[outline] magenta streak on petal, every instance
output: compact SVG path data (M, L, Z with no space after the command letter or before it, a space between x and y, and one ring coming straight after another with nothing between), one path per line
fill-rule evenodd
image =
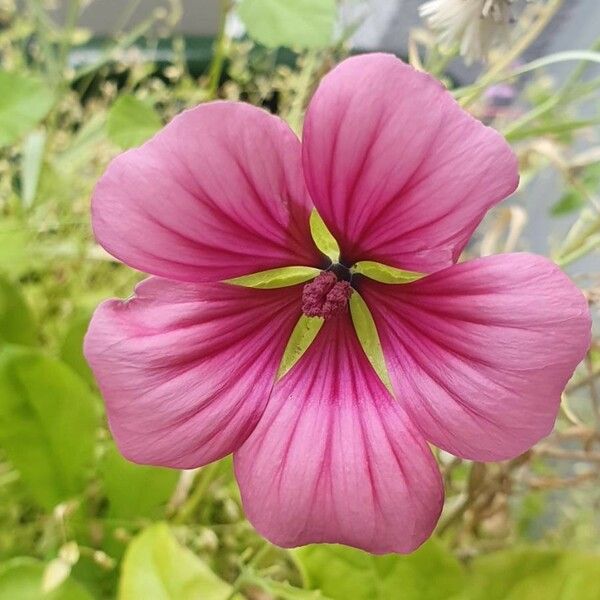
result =
M96 186L92 201L92 223L97 240L113 255L136 269L175 280L213 282L289 265L319 266L321 258L310 236L309 220L312 204L303 181L300 141L284 122L262 110L243 103L214 102L201 105L179 115L153 138L140 147L123 153L112 162Z
M443 499L441 479L435 462L427 445L399 403L393 400L369 364L357 340L349 314L326 322L312 345L298 363L275 387L264 414L256 428L245 443L234 455L235 467L247 516L260 533L275 544L288 547L317 542L343 543L376 553L413 551L429 536L438 518Z
M223 284L189 284L151 278L137 286L135 298L124 302L113 300L104 303L96 311L85 340L85 354L94 372L106 404L110 426L120 451L131 461L180 468L193 468L223 457L239 447L256 424L267 402L285 346L300 314L301 285L279 290L258 290Z
M399 286L388 286L365 280L361 282L360 292L371 308L379 333L394 388L414 420L432 443L456 455L474 460L498 460L511 458L525 451L552 430L564 387L589 347L591 320L587 303L579 290L555 265L542 257L526 254L506 254L462 263L410 284Z
M342 63L323 79L308 108L303 135L303 166L308 189L319 213L340 245L345 260L350 264L359 260L373 260L403 269L430 273L454 263L487 210L513 192L518 182L517 159L502 136L475 119L460 107L437 80L410 67L391 55L371 54L351 58Z

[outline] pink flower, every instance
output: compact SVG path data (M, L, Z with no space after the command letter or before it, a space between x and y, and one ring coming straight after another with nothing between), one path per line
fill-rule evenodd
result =
M339 542L378 553L412 551L432 533L443 503L442 481L427 441L468 460L501 460L519 455L552 430L564 386L590 344L590 316L583 295L557 267L544 258L528 254L507 254L455 264L485 212L515 190L518 180L516 158L500 135L463 112L439 83L391 56L375 54L348 59L324 78L307 111L302 144L281 120L249 105L223 102L208 103L181 114L147 143L114 159L93 195L93 224L97 239L111 254L133 267L152 274L128 301L108 300L96 310L84 347L106 402L110 426L123 455L135 462L191 469L232 453L247 517L266 538L286 548L311 542ZM394 393L393 397L376 373L357 338L347 304L353 293L363 297L374 319ZM277 289L256 289L228 284L224 280L291 265L303 265L327 271L310 282ZM285 376L276 377L287 342L302 313L326 319L308 350ZM380 283L349 269L358 261L368 260L428 275L414 282L394 285ZM342 263L331 268L310 237L309 217L314 205L341 246Z

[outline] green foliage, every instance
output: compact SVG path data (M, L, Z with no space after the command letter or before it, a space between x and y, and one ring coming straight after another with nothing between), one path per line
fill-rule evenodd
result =
M284 46L305 49L323 48L331 43L336 15L336 4L334 0L288 0L284 2L277 0L242 0L238 10L239 14L247 29L250 36L263 45L270 47Z
M54 102L54 95L47 85L33 77L0 70L0 146L13 143L26 133L35 127L48 113Z
M409 556L374 556L342 546L313 546L289 552L265 543L244 516L230 456L196 473L134 465L121 457L99 412L102 408L91 372L81 350L92 308L105 297L126 297L141 276L110 258L94 241L89 220L89 197L94 184L118 150L143 143L165 122L184 109L208 98L239 99L274 110L300 134L302 116L320 77L347 52L334 38L335 0L240 0L239 10L252 40L220 39L216 58L201 78L189 75L182 38L160 41L161 48L174 50L171 63L159 66L131 48L143 37L147 48L158 47L154 16L101 49L97 64L70 68L69 49L86 35L75 23L79 2L71 2L65 26L47 18L43 2L5 2L0 10L0 57L10 72L0 71L0 562L0 600L86 600L192 598L223 600L238 593L267 600L435 600L599 599L597 557L531 547L509 550L527 539L598 552L598 493L594 478L596 420L587 403L591 379L600 366L600 347L595 340L588 361L569 384L558 426L562 434L543 441L544 446L584 457L575 463L549 457L535 450L514 461L483 466L440 454L448 496L440 535ZM568 262L591 253L600 243L598 212L599 155L592 129L600 121L595 113L578 114L574 103L598 93L600 81L578 68L562 89L547 77L536 78L533 62L515 71L508 62L465 89L452 91L472 113L502 132L512 143L521 165L521 191L516 201L526 203L528 183L549 164L563 176L562 196L551 212L578 220L556 255ZM543 83L544 93L488 113L485 92L493 82L517 81L519 71L535 75L524 86L525 91ZM374 325L357 292L350 307L363 347L378 370L386 371ZM284 354L279 375L283 376L300 358L324 322L301 317ZM429 36L415 36L412 55L453 86L445 71L453 51L427 47ZM247 276L233 283L263 287L302 282L317 273L316 268L295 269ZM353 272L390 284L407 283L420 275L366 261L353 266ZM340 260L340 248L315 210L309 220L315 246L333 261ZM42 574L60 566L65 547L75 549L69 577L56 591L41 595ZM597 281L586 290L592 304L598 297ZM465 257L479 253L476 238ZM339 31L338 40L348 39L349 30ZM293 47L298 53L278 50L279 45Z
M0 221L0 267L2 275L9 275L15 277L21 274L24 269L31 264L31 237L28 231L24 229L17 219L10 218L6 218Z
M474 560L469 570L468 584L460 598L464 600L537 600L541 598L545 600L597 600L600 596L600 557L531 548L520 549L494 553Z
M107 134L111 141L123 149L134 147L140 145L152 136L162 125L159 115L146 103L131 95L123 95L118 98L109 111L106 125L107 129Z
M576 190L572 189L569 190L552 206L550 211L553 216L560 216L572 213L578 210L584 206L586 202L581 193Z
M95 382L92 372L83 354L83 346L84 338L88 328L91 317L88 311L78 309L69 321L65 332L60 344L60 359L83 379L91 385Z
M600 187L600 162L595 162L583 169L581 174L579 174L578 185L568 187L559 200L551 207L550 212L552 216L561 216L571 214L584 208L589 201L597 192Z
M321 590L325 595L333 600L388 600L397 599L408 600L444 600L461 591L464 584L464 573L462 567L449 551L437 540L431 539L412 555L392 555L374 556L364 552L343 546L327 545L312 546L296 549L293 554L300 565L308 588Z
M19 289L8 280L0 275L0 349L4 343L17 344L31 346L36 345L36 328L33 316Z
M84 382L64 364L37 351L8 346L0 354L0 444L13 464L17 469L35 501L48 510L62 501L81 493L94 455L95 437L98 424L94 397Z
M47 593L41 592L42 580L45 567L43 563L29 558L16 558L0 566L0 600L92 600L92 596L78 583L72 579L67 579L57 588Z
M121 519L155 519L160 518L164 511L164 507L172 494L179 477L179 471L138 465L129 462L122 457L115 446L111 444L100 465L99 470L105 494L109 504L109 516Z
M201 598L205 600L228 600L232 591L232 587L215 575L207 565L177 541L166 523L157 523L144 531L130 543L124 561L119 591L119 600L137 600L144 598L155 600L195 600Z
M23 145L23 153L21 167L21 197L23 205L27 208L33 204L37 191L41 173L46 139L46 135L44 131L34 131L27 136Z

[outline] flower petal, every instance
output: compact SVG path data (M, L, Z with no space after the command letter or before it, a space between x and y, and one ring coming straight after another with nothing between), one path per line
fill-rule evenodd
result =
M413 551L429 536L438 518L443 499L441 480L436 464L427 445L399 404L393 400L369 364L358 343L348 315L328 320L302 359L275 387L263 417L244 445L234 455L234 464L247 516L261 534L279 546L290 547L315 542L339 542L376 553Z
M462 110L440 83L424 73L419 72L390 55L373 54L349 58L326 76L311 101L304 125L303 159L306 181L317 210L340 244L344 261L373 260L403 269L426 273L441 269L455 262L476 227L488 209L514 191L518 182L516 158L500 134L484 125Z
M495 256L459 264L412 283L394 286L363 280L360 289L374 316L396 394L430 442L458 456L475 460L499 460L513 457L525 451L552 430L558 409L562 390L589 347L591 322L587 303L579 290L553 263L539 256L518 253Z
M106 403L110 427L122 454L134 462L183 468L196 467L227 455L240 446L256 424L269 397L285 345L300 313L301 286L279 290L258 290L222 284L193 284L150 278L136 287L136 296L124 302L115 300L105 301L96 311L85 340L85 354L93 370Z
M217 281L289 265L319 266L319 254L310 237L309 221L312 205L303 182L300 142L284 122L262 110L242 103L216 102L202 105L182 113L147 143L115 158L95 188L92 203L92 219L96 239L114 256L139 270L176 280L196 282Z

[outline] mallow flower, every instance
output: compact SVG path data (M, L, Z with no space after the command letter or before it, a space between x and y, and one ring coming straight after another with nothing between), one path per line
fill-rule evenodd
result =
M339 542L376 553L413 551L432 533L443 503L443 484L429 443L465 459L488 461L508 459L525 451L552 430L563 388L590 344L590 318L586 300L565 274L545 258L522 252L456 262L486 212L517 188L517 160L501 136L462 110L440 83L389 55L373 54L348 58L323 79L308 108L301 142L282 120L246 103L211 102L182 113L148 142L115 158L97 185L91 202L95 237L109 253L134 268L151 274L127 301L109 300L96 309L84 346L106 404L110 428L123 455L133 462L181 468L199 467L233 453L235 472L248 520L270 541L286 548L313 542Z

